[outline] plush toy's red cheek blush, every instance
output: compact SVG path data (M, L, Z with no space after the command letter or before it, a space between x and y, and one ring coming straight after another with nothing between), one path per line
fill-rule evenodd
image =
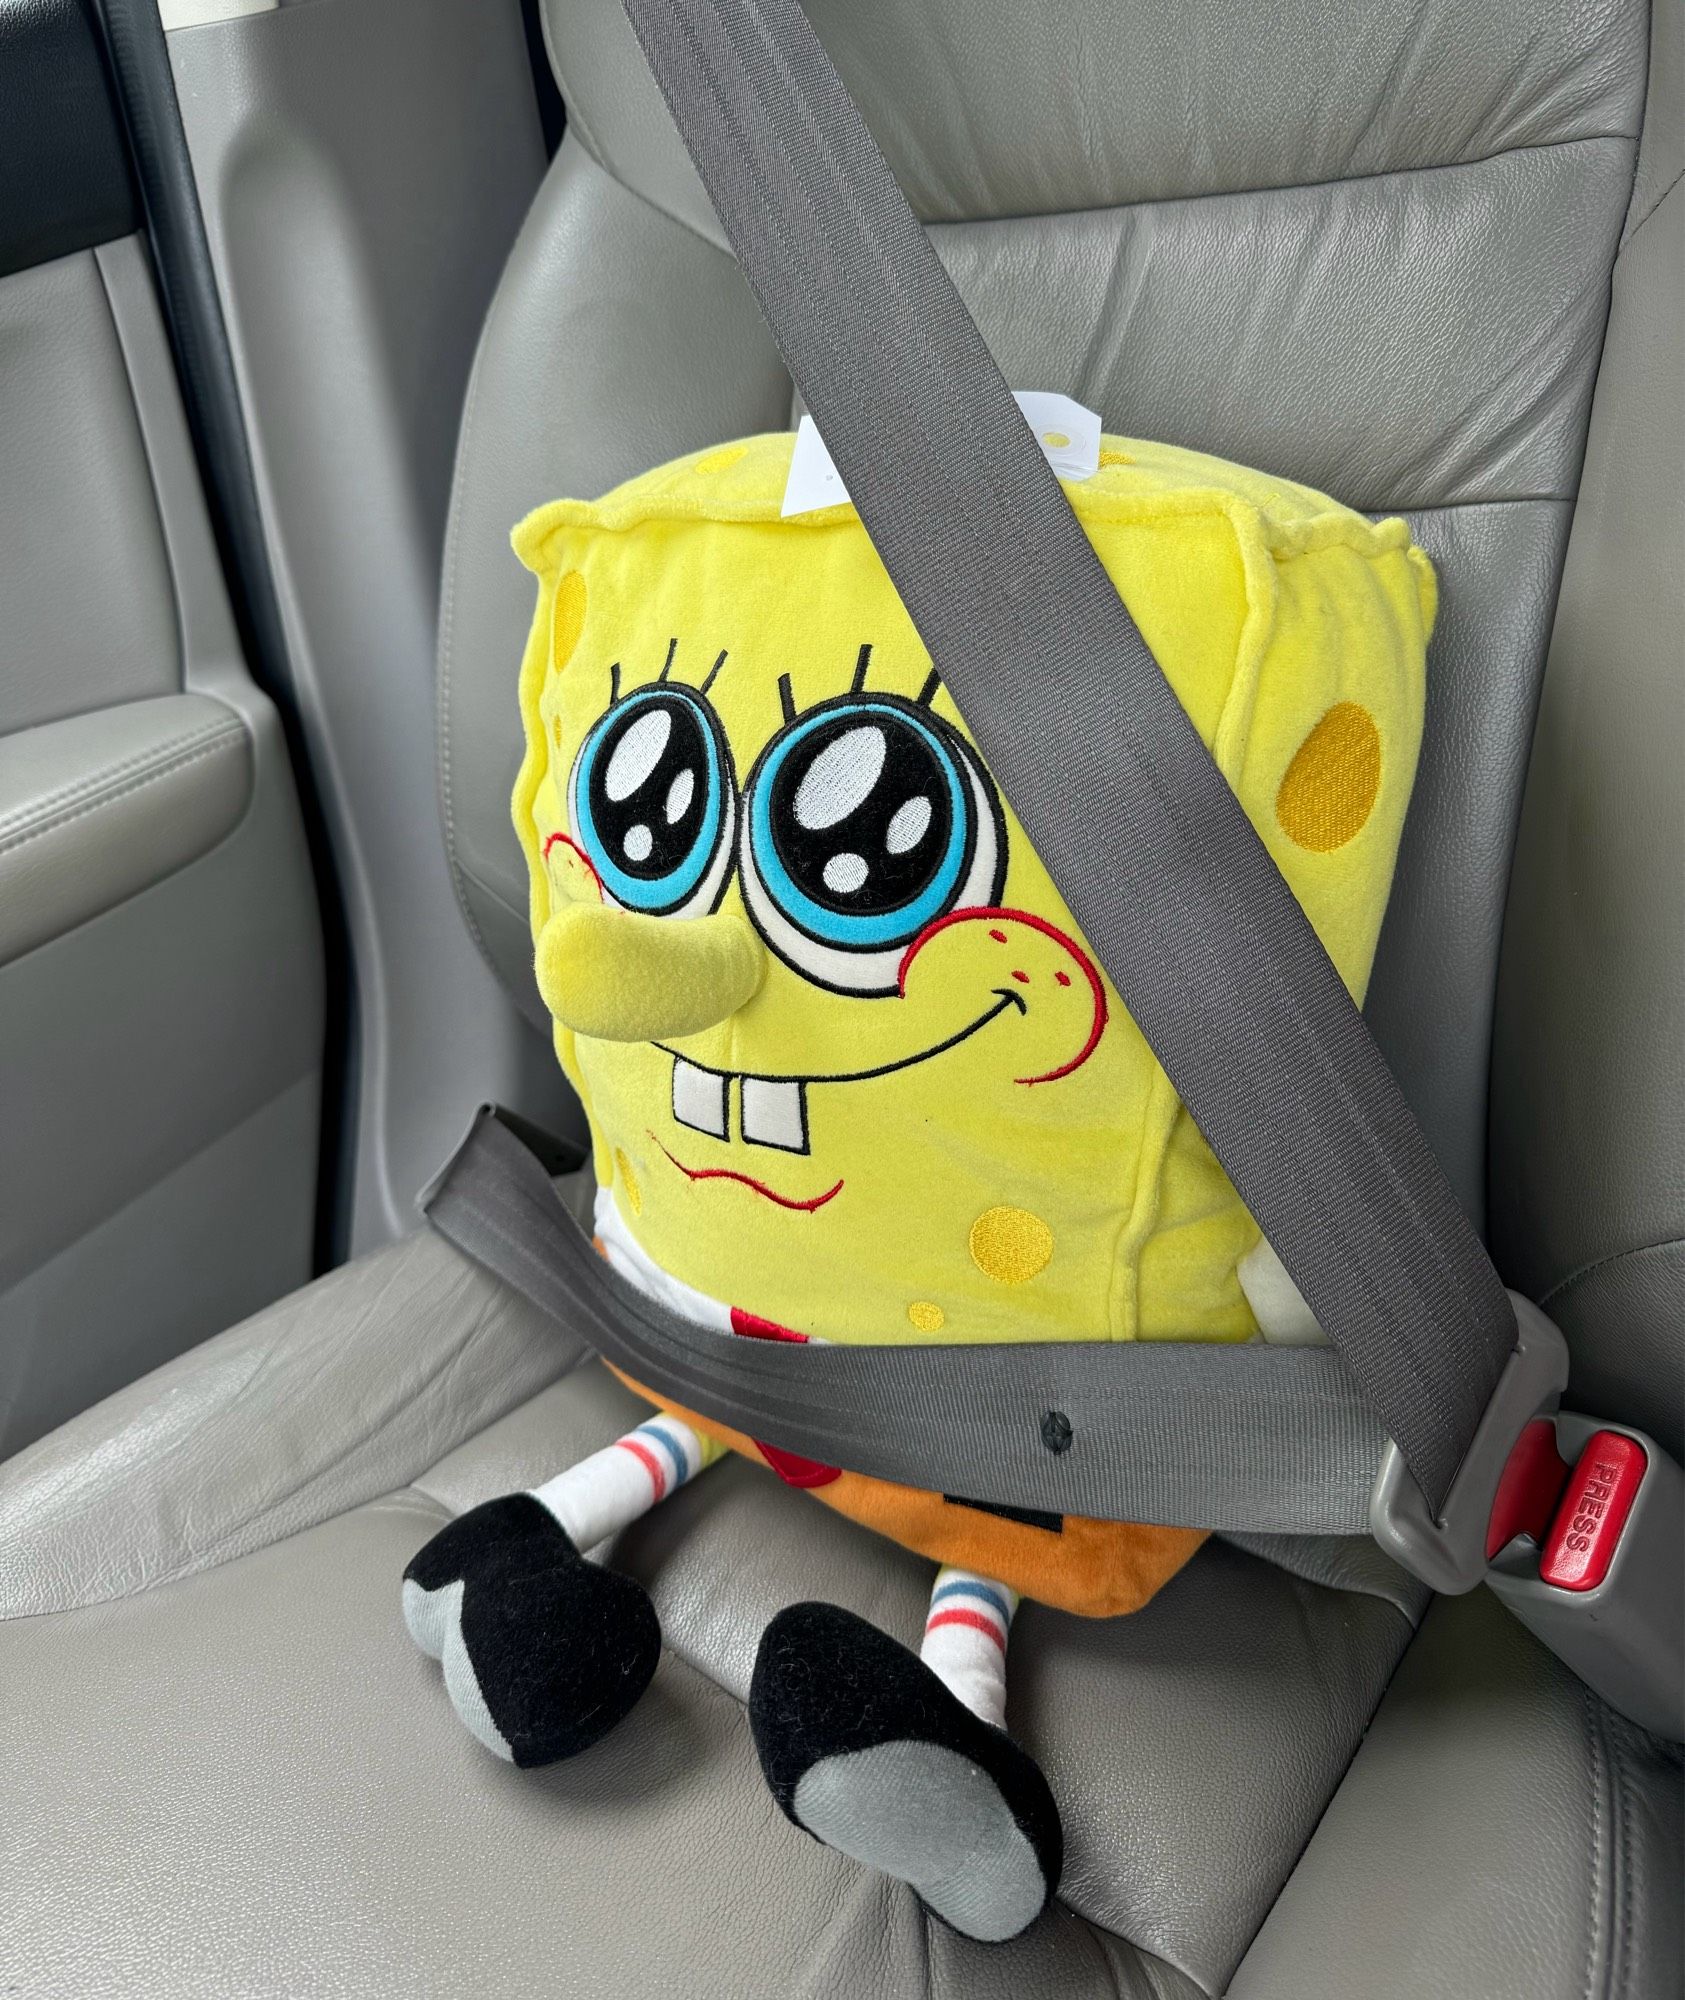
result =
M1083 947L1060 928L1032 912L1008 908L979 908L956 910L928 925L909 946L899 967L899 990L905 995L909 973L915 961L935 937L960 925L984 925L990 944L1003 947L1000 977L1004 983L996 989L1011 996L1026 1015L1035 1009L1035 988L1045 982L1067 991L1080 980L1087 990L1092 1005L1077 1049L1069 1059L1044 1072L1014 1079L1025 1086L1051 1082L1070 1075L1089 1058L1104 1032L1108 1016L1106 993L1099 971Z
M548 862L553 849L559 846L571 854L597 891L598 897L602 900L602 888L600 876L589 858L569 835L559 831L552 833L545 838L542 851L543 859Z

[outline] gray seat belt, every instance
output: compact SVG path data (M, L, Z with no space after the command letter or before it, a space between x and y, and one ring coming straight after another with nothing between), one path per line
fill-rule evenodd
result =
M833 1349L781 1350L777 1384L765 1359L698 1354L690 1406L789 1449L928 1486L948 1481L930 1453L937 1409L975 1415L962 1490L1007 1503L1217 1526L1350 1529L1362 1520L1380 1441L1392 1439L1380 1511L1422 1547L1403 1555L1442 1587L1468 1587L1480 1573L1467 1549L1514 1436L1566 1379L1560 1337L1542 1321L1518 1347L1517 1315L1326 952L1167 683L1020 416L1000 372L795 0L625 0L626 10L747 276L873 541L952 695L1115 987L1330 1339L1336 1352L1132 1345L950 1350L872 1349L869 1369ZM680 1401L679 1334L666 1347L604 1352ZM1062 1410L1082 1451L1015 1445L1051 1408ZM1449 1556L1447 1497L1465 1460L1471 1476ZM1189 1453L1185 1480L1126 1468ZM922 1413L922 1438L898 1439L897 1397ZM754 1405L726 1407L725 1381Z
M1685 1735L1685 1477L1653 1438L1624 1427L1619 1434L1647 1465L1603 1585L1582 1595L1552 1587L1539 1573L1539 1541L1555 1495L1522 1490L1498 1508L1515 1538L1486 1566L1494 1494L1517 1439L1502 1384L1524 1377L1549 1401L1565 1373L1561 1335L1527 1300L1515 1299L1521 1342L1483 1422L1441 1522L1420 1511L1419 1494L1388 1490L1400 1462L1348 1371L1333 1351L1170 1343L939 1347L800 1345L733 1337L678 1317L617 1277L558 1194L552 1174L579 1163L514 1115L486 1107L420 1203L438 1232L645 1385L697 1413L825 1463L990 1504L1049 1513L1206 1526L1305 1577L1387 1597L1414 1620L1423 1601L1396 1569L1361 1558L1361 1543L1310 1538L1349 1535L1366 1522L1381 1548L1429 1585L1464 1590L1485 1577L1523 1621L1624 1714L1676 1740ZM1553 1426L1598 1489L1613 1428L1563 1414ZM1385 1442L1382 1476L1368 1492L1376 1451ZM1539 1477L1537 1449L1523 1490Z

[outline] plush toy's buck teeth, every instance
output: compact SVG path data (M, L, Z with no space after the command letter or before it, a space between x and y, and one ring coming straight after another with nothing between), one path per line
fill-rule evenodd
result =
M809 1149L804 1083L745 1076L741 1085L742 1136L746 1142L805 1154Z
M805 1154L809 1147L804 1083L748 1076L741 1078L741 1134L745 1143ZM672 1083L672 1114L677 1124L722 1140L729 1138L731 1075L722 1072L706 1070L675 1056Z
M722 1073L702 1069L675 1056L672 1083L672 1112L676 1123L721 1139L728 1137L727 1091L730 1077Z

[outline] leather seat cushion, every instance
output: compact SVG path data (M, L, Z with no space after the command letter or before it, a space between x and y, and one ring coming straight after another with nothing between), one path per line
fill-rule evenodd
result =
M1360 1590L1317 1583L1226 1543L1213 1543L1140 1615L1100 1623L1026 1606L1011 1641L1009 1720L1046 1767L1065 1814L1069 1851L1059 1907L1012 1946L976 1947L925 1921L909 1894L805 1838L778 1814L760 1778L741 1700L760 1629L780 1604L823 1594L910 1640L921 1622L930 1568L743 1462L722 1463L605 1552L652 1588L668 1644L655 1684L622 1728L574 1762L535 1774L500 1765L463 1731L398 1615L402 1565L443 1519L491 1494L534 1482L619 1433L642 1407L572 1340L435 1238L422 1235L344 1268L124 1391L0 1467L0 1883L0 1966L24 1990L87 1996L541 1994L618 1991L826 1996L1190 1996L1220 1993L1266 1917L1239 1977L1248 2000L1344 2000L1355 1991L1484 1993L1520 2000L1659 1990L1651 1975L1678 1962L1679 1759L1612 1719L1486 1595L1436 1607L1383 1700L1410 1629L1406 1613L1348 1558L1324 1560Z
M978 1948L926 1923L909 1894L811 1842L779 1816L761 1781L741 1703L760 1630L782 1603L825 1595L912 1642L920 1632L931 1568L740 1461L721 1465L628 1532L608 1554L652 1588L668 1647L652 1692L616 1734L565 1767L524 1774L493 1761L455 1722L436 1672L403 1634L397 1584L406 1559L450 1513L553 1472L636 1422L643 1406L582 1352L433 1238L421 1237L352 1266L191 1354L0 1468L0 1542L33 1554L0 1580L0 1677L13 1711L0 1745L0 1878L7 1883L7 1969L49 1992L196 1993L610 1990L625 1980L682 1993L704 1965L720 1991L836 1993L1009 1992L1033 1970L1037 1991L1161 1994L1220 1990L1308 1840L1411 1631L1393 1602L1310 1583L1237 1548L1213 1543L1142 1615L1090 1622L1027 1606L1012 1637L1010 1716L1046 1767L1067 1818L1068 1856L1061 1911L1017 1946ZM497 1384L512 1405L487 1424Z

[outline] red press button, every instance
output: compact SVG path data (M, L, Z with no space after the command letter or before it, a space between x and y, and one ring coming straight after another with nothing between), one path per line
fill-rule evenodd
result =
M1540 1581L1566 1591L1589 1591L1603 1583L1648 1464L1643 1449L1629 1436L1604 1430L1589 1438L1569 1479L1543 1550L1539 1570Z

